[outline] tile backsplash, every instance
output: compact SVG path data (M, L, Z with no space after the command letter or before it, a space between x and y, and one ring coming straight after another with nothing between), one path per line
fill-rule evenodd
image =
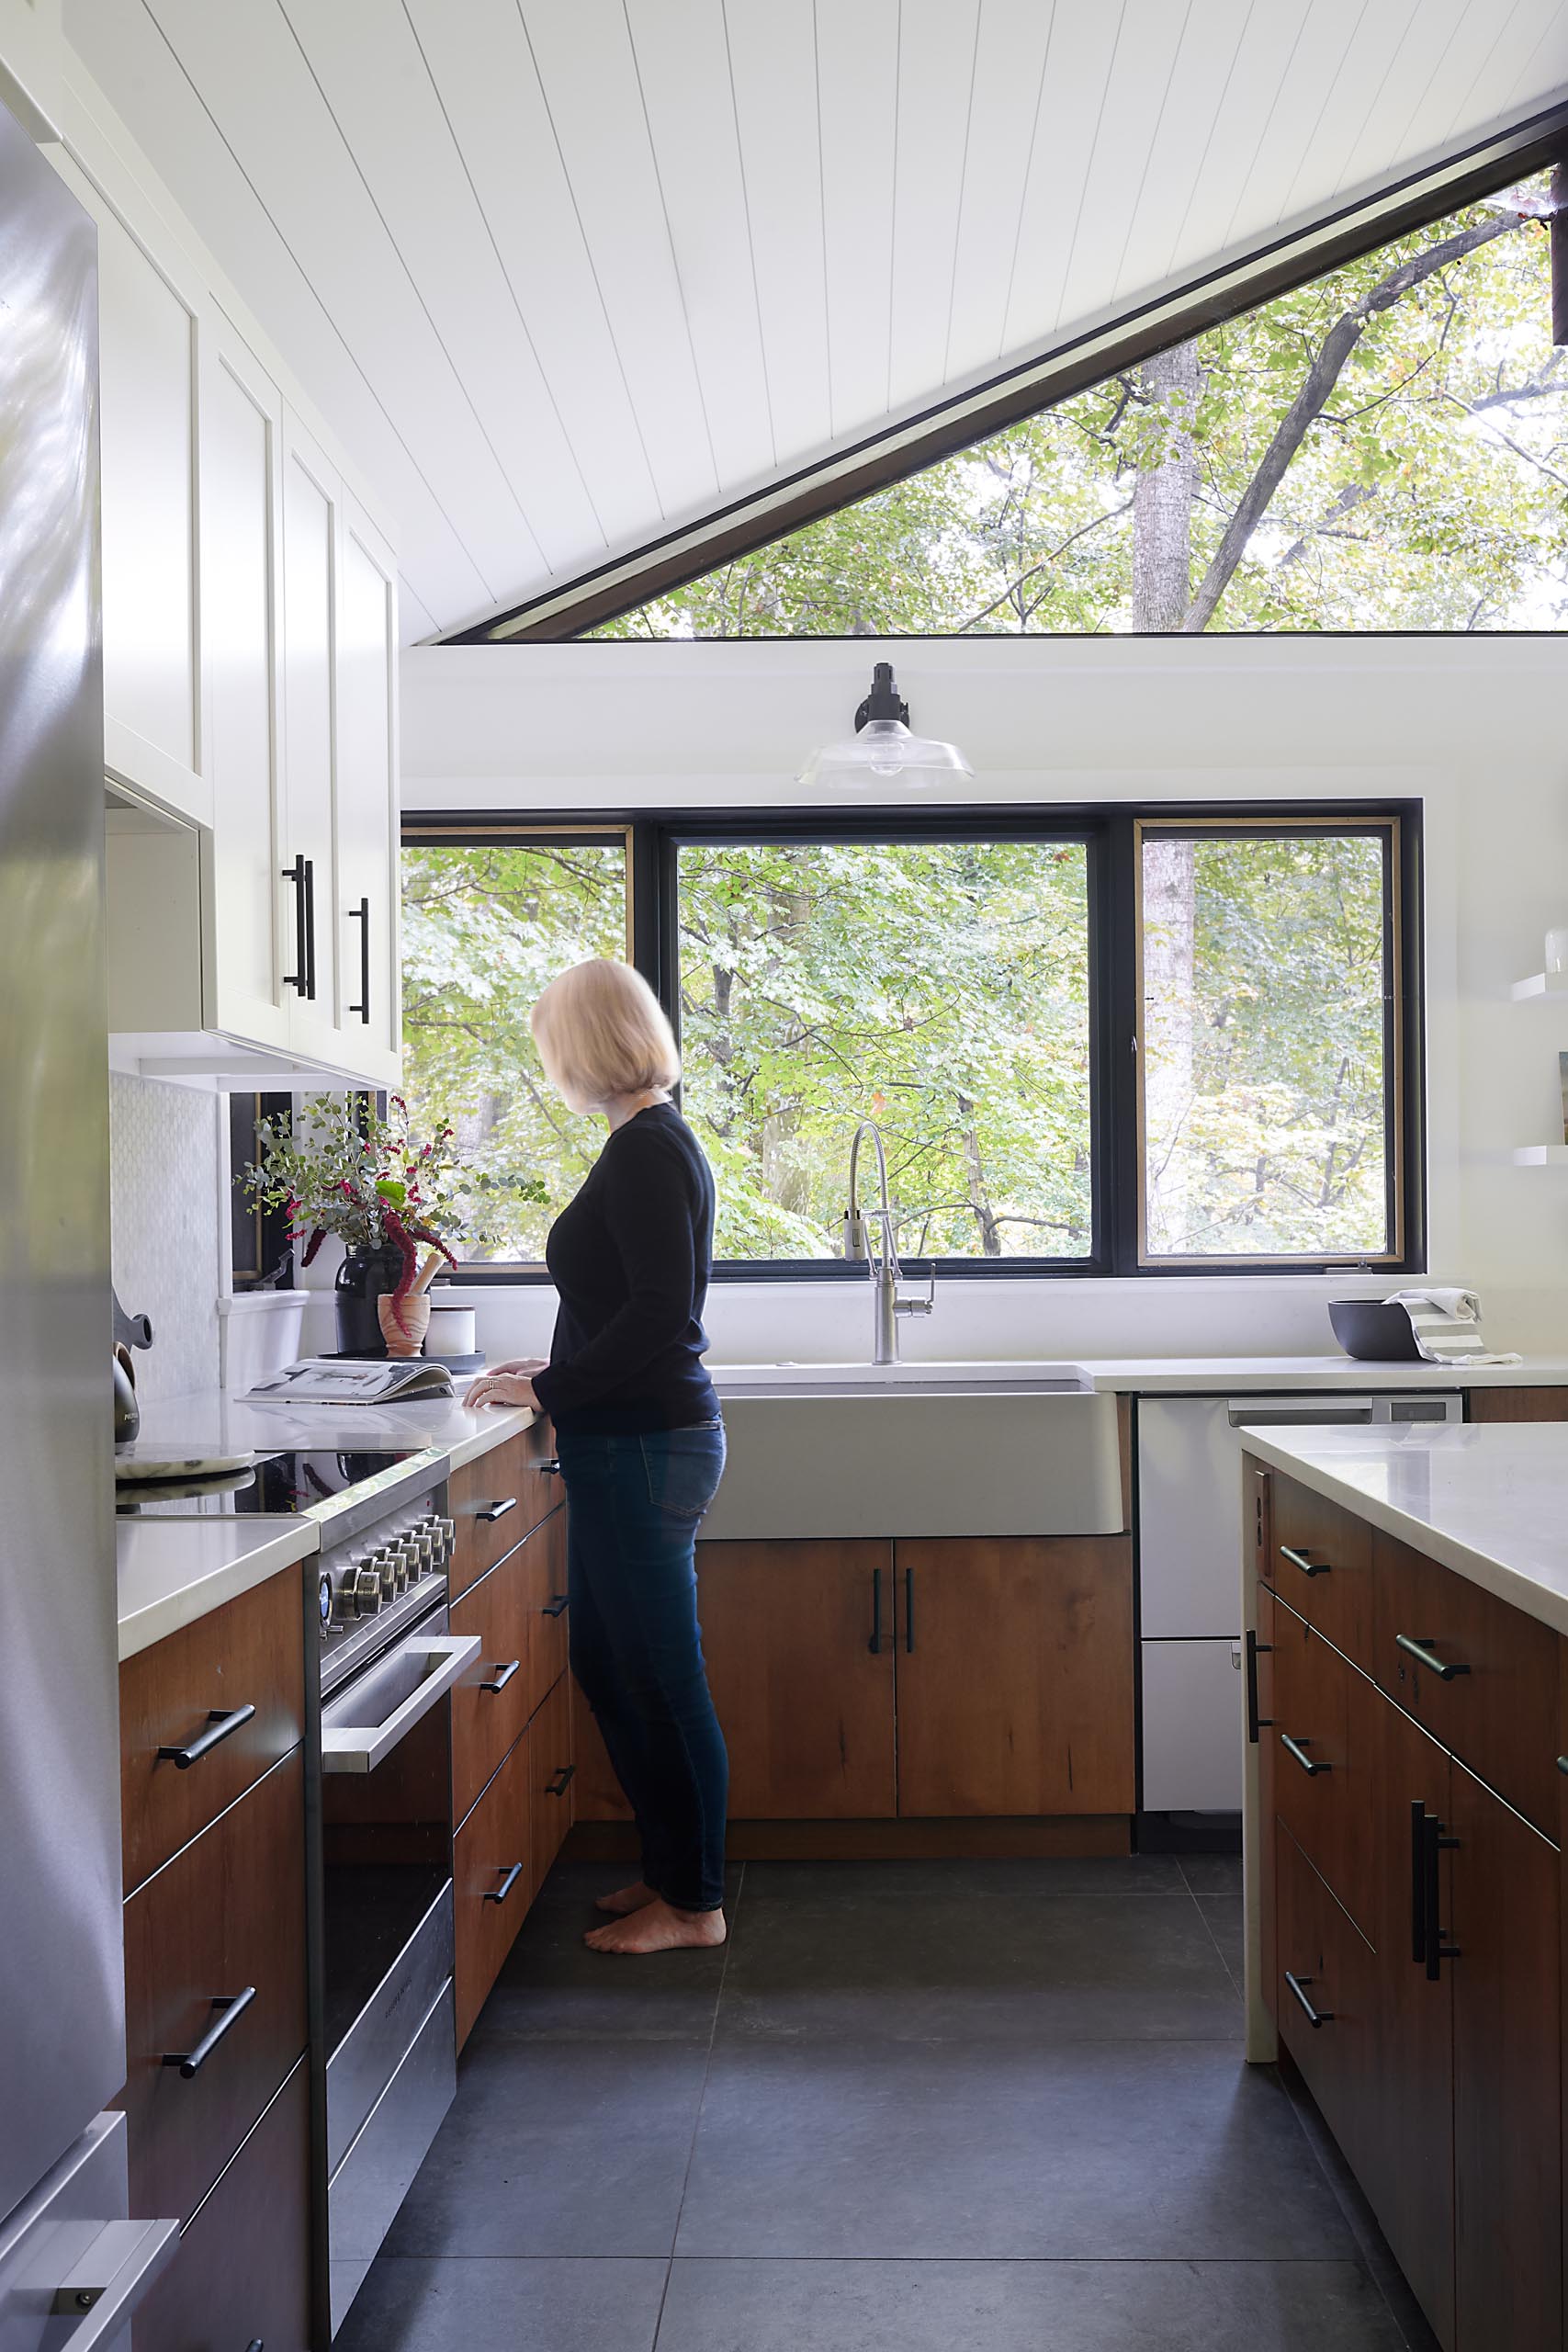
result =
M224 1163L223 1100L215 1092L110 1072L112 1267L117 1292L126 1311L149 1315L154 1333L152 1349L135 1355L137 1388L145 1400L215 1385L219 1377L218 1299L222 1283L220 1185Z

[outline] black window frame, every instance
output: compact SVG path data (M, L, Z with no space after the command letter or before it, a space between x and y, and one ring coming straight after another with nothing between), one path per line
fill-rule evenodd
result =
M799 809L737 808L404 815L405 846L530 845L552 841L625 840L630 959L656 990L680 1038L678 860L682 846L943 841L1082 841L1088 849L1092 1251L1084 1256L929 1259L943 1281L1287 1277L1337 1272L1420 1273L1427 1266L1422 803L1416 799L948 805ZM1391 1251L1379 1255L1147 1257L1143 1249L1139 870L1145 828L1185 828L1210 834L1295 830L1383 834L1391 844L1384 864L1384 926L1393 986L1384 1012ZM865 1280L863 1266L828 1259L716 1260L715 1283ZM496 1286L548 1284L542 1262L464 1265L464 1283Z

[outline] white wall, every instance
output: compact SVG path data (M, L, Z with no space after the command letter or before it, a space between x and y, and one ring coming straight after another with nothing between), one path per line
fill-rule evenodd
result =
M227 1210L222 1190L227 1165L224 1101L214 1089L162 1083L111 1070L110 1125L112 1268L116 1292L127 1313L151 1317L153 1346L133 1356L138 1394L145 1401L213 1385L219 1378L218 1295L223 1285Z
M1544 928L1568 919L1568 737L1562 719L1568 647L1554 639L1209 639L629 643L411 650L403 665L404 806L411 810L597 810L800 804L794 775L815 744L847 732L875 658L893 659L917 728L960 742L976 767L976 802L1419 798L1426 813L1430 1270L1480 1289L1495 1344L1557 1351L1568 1344L1568 1177L1509 1164L1514 1145L1562 1137L1556 1053L1568 1046L1568 1005L1511 1003L1510 983L1540 967ZM1329 1345L1323 1299L1389 1283L1337 1277L953 1283L940 1290L938 1316L905 1333L909 1355L1296 1351ZM866 1303L855 1291L811 1283L715 1286L710 1319L719 1357L863 1353ZM485 1293L482 1335L491 1353L543 1347L551 1305L539 1292Z

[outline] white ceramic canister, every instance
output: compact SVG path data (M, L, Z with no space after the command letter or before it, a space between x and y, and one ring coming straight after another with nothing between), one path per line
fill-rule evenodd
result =
M477 1350L476 1310L474 1306L443 1302L438 1295L432 1298L430 1321L424 1351L427 1356L449 1359L473 1354Z

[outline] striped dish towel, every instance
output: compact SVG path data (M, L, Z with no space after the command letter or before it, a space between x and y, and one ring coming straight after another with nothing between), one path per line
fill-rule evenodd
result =
M1480 1326L1480 1306L1477 1295L1461 1287L1404 1290L1391 1295L1384 1304L1402 1306L1408 1315L1417 1351L1426 1361L1445 1364L1506 1365L1520 1363L1518 1354L1486 1351Z

